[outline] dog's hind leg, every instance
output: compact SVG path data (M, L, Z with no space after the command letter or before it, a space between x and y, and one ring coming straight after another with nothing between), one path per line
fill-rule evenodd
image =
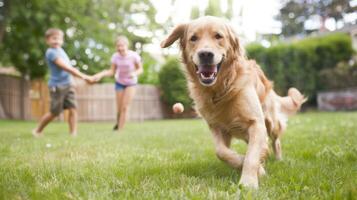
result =
M281 136L286 129L287 123L287 117L283 115L280 115L280 117L277 122L273 131L270 138L271 138L272 144L272 148L274 152L275 158L278 160L282 160L282 149L280 139Z
M275 156L277 160L282 160L282 154L281 143L279 138L274 138L272 141L272 145Z
M272 143L272 148L274 152L275 156L277 160L281 160L282 158L282 154L281 145L280 141L279 136L274 130L273 124L271 119L265 119L265 123L268 134L271 139Z

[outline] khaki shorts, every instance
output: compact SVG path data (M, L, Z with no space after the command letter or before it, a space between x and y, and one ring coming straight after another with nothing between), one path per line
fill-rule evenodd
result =
M75 108L76 108L75 92L73 87L69 85L65 86L61 86L49 87L51 100L50 107L50 112L55 116L60 114L64 109Z

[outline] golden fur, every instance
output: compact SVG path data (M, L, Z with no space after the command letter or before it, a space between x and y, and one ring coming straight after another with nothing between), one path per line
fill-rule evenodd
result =
M281 147L279 139L286 127L287 117L295 113L306 100L296 88L289 89L288 96L280 97L274 92L272 83L268 80L259 66L255 61L247 59L236 35L230 26L220 19L213 17L203 17L186 24L178 25L172 32L160 45L164 48L170 46L175 40L180 40L180 45L190 94L194 101L196 110L205 120L212 131L215 144L217 157L235 168L242 169L240 184L256 188L258 187L258 176L265 173L262 163L268 151L268 135L271 139L276 158L281 160ZM193 58L203 49L213 52L214 56L222 57L220 67L214 84L209 86L202 85L197 74L197 63ZM245 156L238 154L229 148L232 138L242 139L248 143L248 148Z

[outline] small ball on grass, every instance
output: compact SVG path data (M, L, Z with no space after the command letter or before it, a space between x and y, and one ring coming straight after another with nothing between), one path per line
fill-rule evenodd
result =
M175 103L172 108L173 112L176 114L182 113L184 111L184 107L182 103Z

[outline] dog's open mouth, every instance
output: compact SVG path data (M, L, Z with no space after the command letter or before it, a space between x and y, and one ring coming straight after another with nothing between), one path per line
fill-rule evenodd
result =
M196 73L202 85L206 86L210 86L214 84L216 80L219 70L220 66L222 62L221 62L216 65L196 65Z

